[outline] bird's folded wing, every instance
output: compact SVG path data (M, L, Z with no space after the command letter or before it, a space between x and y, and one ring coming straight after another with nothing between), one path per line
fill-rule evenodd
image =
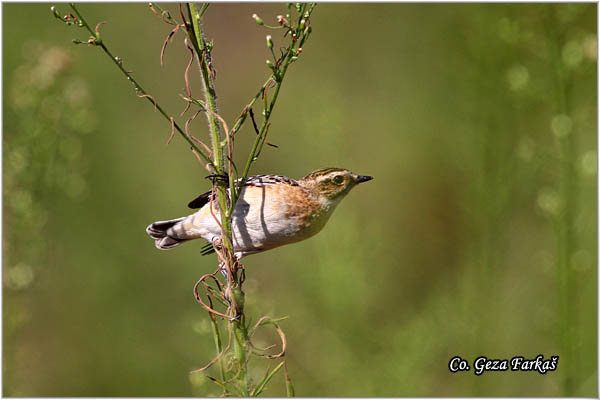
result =
M192 209L197 209L201 208L206 204L208 203L210 195L211 195L211 191L203 193L190 202L188 203L188 207Z
M281 184L285 184L293 186L298 186L298 182L294 180L284 176L276 175L255 175L247 178L243 186L254 186L258 187ZM201 208L208 203L210 197L211 191L204 193L200 195L190 202L189 201L188 207L192 209L197 209ZM238 179L238 182L242 179Z

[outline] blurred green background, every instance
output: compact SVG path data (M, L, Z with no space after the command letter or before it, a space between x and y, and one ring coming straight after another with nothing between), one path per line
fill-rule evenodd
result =
M251 173L276 173L298 178L319 167L340 166L376 179L354 190L337 209L327 227L313 239L246 258L248 315L290 316L283 324L288 340L287 364L298 396L597 396L597 93L597 4L320 4L314 12L312 36L285 79L268 138L281 148L266 148ZM191 295L198 277L215 269L215 257L199 257L202 242L191 243L169 252L158 252L144 230L150 222L185 215L187 202L209 188L204 171L179 136L166 146L171 127L145 100L137 98L131 86L99 48L70 44L72 38L88 40L85 31L53 19L49 4L3 4L3 396L200 396L218 393L218 387L191 371L215 357L208 317ZM166 65L161 69L158 55L170 27L155 17L145 4L81 4L80 10L92 25L107 20L101 29L103 40L146 89L175 117L183 110L184 70L190 56L179 34L166 50ZM266 33L282 44L280 31L266 31L249 17L255 12L273 26L285 4L215 4L205 16L207 34L213 41L220 111L230 124L268 76ZM533 357L559 355L558 370L544 375L534 372L449 373L448 361L457 354L471 363L478 356L509 359L516 355ZM235 144L239 161L245 158L254 134L247 124ZM265 394L285 395L283 377L277 376ZM207 138L205 122L200 117L190 126L196 137ZM250 363L255 379L263 373L263 363ZM199 95L199 81L193 68L192 84ZM177 4L164 5L177 17ZM67 4L58 4L60 14L69 12Z

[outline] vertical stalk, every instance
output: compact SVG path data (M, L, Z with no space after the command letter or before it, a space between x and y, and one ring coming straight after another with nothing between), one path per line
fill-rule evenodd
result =
M245 319L242 313L239 318L232 322L234 337L234 354L239 367L238 378L238 385L240 393L243 397L249 397L249 387L247 375L248 339L248 333L245 324Z
M211 325L216 348L217 354L221 354L223 350L221 337L220 332L216 318L212 313L209 313L209 317L211 321ZM224 361L222 357L218 360L220 373L222 382L227 382L227 376L225 370Z
M264 139L268 125L269 119L273 110L284 78L290 64L295 60L294 55L296 49L301 47L308 38L311 32L311 28L307 26L306 28L300 28L301 22L306 15L310 16L317 3L308 4L303 2L300 7L297 27L298 30L296 34L302 39L295 42L289 47L287 52L283 59L283 65L280 70L274 71L272 78L275 82L275 86L272 99L268 105L265 105L264 114L264 118L252 148L242 175L242 180L247 177L252 164L256 159L256 154L260 144ZM308 5L308 12L306 9ZM264 98L266 100L266 94Z
M235 201L228 199L227 188L228 184L220 180L216 180L222 230L222 242L226 250L226 254L227 288L232 311L235 319L229 322L232 326L235 362L237 369L234 379L241 395L245 397L249 396L249 388L247 376L248 333L245 326L244 309L244 296L237 272L234 267L234 258L231 224L231 216ZM206 112L213 151L213 161L218 175L225 175L225 162L221 137L220 124L217 118L218 113L216 93L211 72L211 62L210 49L207 45L201 23L201 18L209 4L204 4L200 12L194 3L186 3L191 23L186 25L189 37L197 54L199 67L203 85L205 102L208 112ZM231 185L233 177L229 176Z
M224 165L223 148L221 144L221 135L220 124L216 116L218 113L216 94L214 83L210 70L211 60L210 53L210 49L206 46L206 42L202 28L201 21L202 16L208 5L204 5L200 13L194 3L187 3L188 11L192 25L187 25L189 36L196 52L202 80L205 102L206 106L209 111L206 115L208 121L213 153L213 162L217 174L224 175ZM226 185L217 179L217 189L221 218L221 222L223 229L223 244L232 255L233 253L231 234L230 211L228 207L228 202L226 190Z
M285 62L279 77L275 81L276 83L273 95L271 101L265 109L265 117L262 123L248 159L243 173L242 178L246 178L248 176L251 165L255 160L257 151L264 135L265 135L271 113L274 107L280 90L283 79L291 61L291 52L285 57Z

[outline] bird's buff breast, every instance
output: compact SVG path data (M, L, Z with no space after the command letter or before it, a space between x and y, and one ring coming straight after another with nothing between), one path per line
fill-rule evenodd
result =
M267 185L262 187L250 186L243 188L232 217L232 230L234 245L234 251L247 255L309 238L321 230L327 221L333 210L334 206L325 206L312 196L303 188L299 186L281 185ZM204 239L211 241L216 237L220 237L221 230L210 211L210 204L206 204L199 212L194 215L194 226L203 227L201 235ZM213 212L218 216L218 211L213 208Z

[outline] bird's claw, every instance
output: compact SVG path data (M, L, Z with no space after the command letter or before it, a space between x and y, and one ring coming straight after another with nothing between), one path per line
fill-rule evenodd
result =
M224 182L228 182L229 181L229 177L227 173L223 173L225 174L211 174L205 177L205 179L209 179L213 181L220 180Z

